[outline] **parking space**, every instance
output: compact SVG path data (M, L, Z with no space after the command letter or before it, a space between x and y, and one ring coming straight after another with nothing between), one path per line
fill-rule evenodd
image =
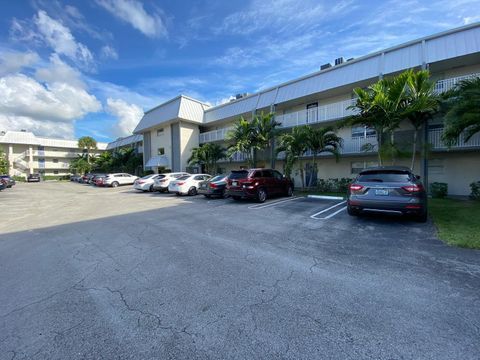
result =
M480 272L480 253L446 246L437 240L432 223L422 224L392 217L349 217L342 201L301 197L267 199L265 203L134 191L129 187L101 188L69 183L41 183L37 184L18 184L13 190L0 192L0 213L4 214L0 227L0 358L79 359L97 358L162 359L290 358L317 359L373 358L438 359L475 359L480 351L478 335Z

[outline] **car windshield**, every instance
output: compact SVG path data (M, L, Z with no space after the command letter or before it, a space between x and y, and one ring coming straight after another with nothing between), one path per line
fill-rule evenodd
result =
M191 175L183 175L185 176L181 176L181 177L177 179L180 180L185 180L189 178L190 178Z
M408 182L412 180L410 174L403 171L388 170L388 171L385 170L381 171L372 171L361 173L357 179L357 181L362 182Z
M156 176L156 174L151 174L146 176L145 176L140 179L142 179L146 180Z
M213 182L222 181L225 177L225 175L219 175L215 176L208 181Z
M231 180L238 179L243 179L248 177L249 172L246 170L242 170L238 171L232 171L230 175L229 174L229 179L233 179Z

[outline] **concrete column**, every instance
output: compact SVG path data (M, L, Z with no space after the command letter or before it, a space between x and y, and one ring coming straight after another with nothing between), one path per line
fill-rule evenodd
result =
M12 176L14 175L14 167L13 163L14 159L13 150L13 144L9 144L8 149L8 157L7 157L9 164L9 175Z
M32 146L29 146L29 169L31 175L33 172L33 150Z

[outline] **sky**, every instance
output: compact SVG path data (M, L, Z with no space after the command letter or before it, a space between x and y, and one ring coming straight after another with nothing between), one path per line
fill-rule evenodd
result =
M393 0L381 1L359 0L245 0L241 1L167 0L161 1L141 0L24 0L14 1L0 0L2 11L0 22L0 131L25 129L41 136L68 138L91 136L98 141L107 141L130 135L145 111L181 93L213 105L224 103L237 93L252 93L319 70L321 64L334 61L337 57L354 58L417 38L480 21L480 0Z

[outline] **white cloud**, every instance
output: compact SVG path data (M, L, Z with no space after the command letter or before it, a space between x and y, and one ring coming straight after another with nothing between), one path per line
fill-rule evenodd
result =
M131 135L134 129L142 117L144 113L142 109L138 106L134 104L130 104L120 99L116 99L108 98L107 103L106 111L114 116L119 120L114 130L114 134L117 136L126 136Z
M0 52L0 76L15 73L21 70L22 68L31 66L38 62L40 59L37 53L33 52L26 52L8 51Z
M50 63L48 67L38 68L35 73L36 79L50 84L61 82L69 84L69 85L83 90L86 86L82 79L82 74L78 70L73 68L61 60L57 54L52 54L50 57Z
M102 58L107 59L111 58L112 59L118 59L118 55L117 51L113 47L109 45L106 45L101 48L101 54Z
M42 136L70 139L74 138L74 123L72 122L60 123L56 121L42 120L36 120L29 117L12 115L5 115L0 113L0 130L13 130L18 131L24 129L32 132L37 135Z
M89 67L93 65L93 56L88 48L84 44L77 42L69 29L60 22L48 16L47 12L40 10L34 18L34 22L44 41L57 53L66 56L72 60L78 62L85 67Z
M23 128L37 131L39 135L52 135L63 137L70 135L74 121L83 117L88 113L101 110L101 104L96 98L85 90L62 82L55 82L42 85L34 79L22 74L16 74L0 78L0 113L0 128L5 129L17 130Z
M145 10L142 3L136 0L97 0L97 3L113 15L118 18L128 23L148 37L167 37L167 30L162 16L159 11L152 11L149 13Z

